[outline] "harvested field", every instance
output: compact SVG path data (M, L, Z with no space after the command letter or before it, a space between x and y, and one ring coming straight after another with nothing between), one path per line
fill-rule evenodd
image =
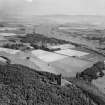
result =
M53 45L49 46L49 48L54 49L60 48L61 49L67 49L71 48L71 49L76 47L70 44L63 44L61 45L57 45L51 46Z
M66 50L55 51L56 53L65 55L70 56L75 56L79 57L84 56L89 54L89 53L78 51L70 49L64 49Z
M49 52L42 50L35 50L31 52L33 53L32 54L37 57L43 61L48 62L53 62L59 60L61 60L68 57L62 55L50 52Z

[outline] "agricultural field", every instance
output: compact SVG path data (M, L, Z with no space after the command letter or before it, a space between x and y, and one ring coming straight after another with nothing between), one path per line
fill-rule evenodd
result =
M16 36L16 34L14 33L0 33L0 35L5 37L6 36Z
M66 56L58 54L55 53L42 50L33 50L32 53L35 57L37 57L43 61L47 62L48 63L53 62L59 60L63 60L61 59L68 58Z
M68 58L64 58L64 59L52 62L49 64L51 65L61 71L58 71L58 72L63 74L63 76L68 77L75 77L77 72L80 72L89 67L93 65L95 63L93 62L88 61L75 58L71 57L66 57Z
M76 43L81 45L85 45L91 48L92 49L97 48L95 49L100 48L102 48L100 47L104 48L105 32L105 27L101 25L90 24L82 23L84 24L78 23L71 23L67 22L69 23L55 24L56 25L52 24L54 25L50 24L45 24L39 25L34 28L36 28L36 32L44 35L50 37L54 37L58 39L62 39L70 42Z
M2 51L0 51L0 56L2 56L8 58L10 60L11 64L20 64L33 69L37 68L37 70L42 71L50 72L53 73L58 74L58 69L55 68L50 65L48 65L48 64L37 57L36 57L29 52L20 52L22 51L15 53L17 54L12 54Z
M55 51L56 53L69 56L74 56L79 57L84 56L90 54L88 53L79 51L70 49L64 49L66 50Z
M11 63L16 64L21 64L29 67L35 69L33 68L38 68L39 71L44 71L51 72L57 74L61 74L66 77L73 77L71 76L75 77L77 72L81 72L82 71L88 67L92 66L93 62L88 61L75 58L71 57L69 57L62 55L58 54L45 51L41 50L35 50L30 53L31 52L17 52L14 54L3 51L0 51L0 55L6 57L11 60Z
M2 51L8 53L12 54L16 54L16 53L20 52L20 50L16 50L5 48L0 48L1 53Z
M60 73L64 76L66 77L71 76L69 77L74 76L72 77L76 76L77 71L78 72L81 72L82 71L88 67L93 66L91 65L95 63L90 61L84 60L82 60L78 58L70 57L69 57L65 55L49 52L41 50L35 50L33 51L32 52L32 56L33 54L36 58L37 57L43 61L47 63L53 67L56 68L57 72L55 73L59 73L60 75Z

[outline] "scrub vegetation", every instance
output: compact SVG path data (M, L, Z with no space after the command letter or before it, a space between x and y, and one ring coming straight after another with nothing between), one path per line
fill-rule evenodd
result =
M57 76L51 73L45 72L40 72L29 68L21 65L12 64L9 64L5 65L0 65L0 105L97 105L89 96L84 94L80 89L73 85L61 86L59 84L55 84L53 78L57 77Z

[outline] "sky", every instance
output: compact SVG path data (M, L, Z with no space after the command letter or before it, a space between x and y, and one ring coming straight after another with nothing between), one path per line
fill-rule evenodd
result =
M0 0L0 12L4 15L16 14L21 15L19 14L24 15L52 15L57 14L55 15L59 14L70 15L105 15L105 0Z

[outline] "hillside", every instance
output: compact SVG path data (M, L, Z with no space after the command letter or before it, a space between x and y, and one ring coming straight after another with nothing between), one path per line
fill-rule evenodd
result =
M29 68L21 65L9 64L7 65L0 65L0 105L97 105L97 104L93 102L93 100L89 98L89 96L84 94L81 90L73 85L63 86L61 87L60 85L53 83L56 82L53 78L57 78L57 75L52 74L47 72L40 72Z

